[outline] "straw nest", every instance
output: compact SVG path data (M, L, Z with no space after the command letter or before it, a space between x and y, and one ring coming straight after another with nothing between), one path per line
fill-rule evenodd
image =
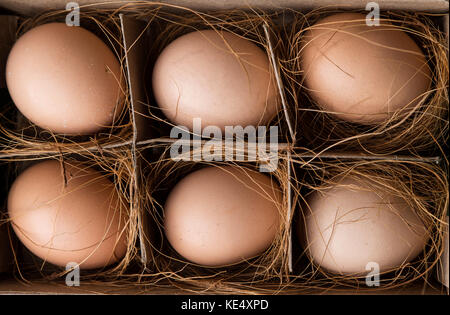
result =
M179 280L195 278L226 282L238 281L243 283L250 282L255 284L270 281L281 281L286 274L288 266L287 247L289 240L289 229L286 223L288 219L288 204L286 198L278 207L280 218L279 232L273 243L262 255L239 264L214 268L206 268L186 261L175 252L168 244L164 234L164 203L168 193L178 181L189 173L205 166L221 167L232 165L240 169L251 176L251 172L258 171L258 163L217 162L213 163L209 162L173 161L168 154L169 146L165 146L165 150L163 154L158 160L145 162L145 168L142 173L144 174L141 192L143 193L140 200L146 200L143 206L148 212L154 223L149 225L151 238L151 269L165 274L170 273L172 278ZM288 190L287 164L282 162L278 166L277 170L270 174L271 178L279 185L282 192L286 197Z
M278 53L279 57L278 61L286 91L286 97L292 108L292 115L298 140L297 145L307 148L316 152L325 152L331 150L337 150L351 152L364 152L368 154L406 154L419 156L429 154L441 154L440 147L448 140L448 76L448 45L445 33L437 25L436 21L437 15L430 15L419 13L393 12L382 12L380 18L380 24L391 23L395 29L401 30L408 34L418 45L422 49L429 66L432 70L431 87L422 95L417 98L417 104L407 111L397 112L384 122L374 125L362 125L342 120L323 110L310 96L304 82L303 70L300 65L300 61L304 44L304 34L319 20L325 17L342 11L336 10L331 7L314 10L305 14L290 11L281 19L284 27L279 27ZM367 11L355 11L351 11L367 14Z
M116 209L121 212L120 216L126 218L123 230L118 232L127 234L127 252L124 258L114 265L108 266L101 269L91 270L83 270L81 274L82 281L90 279L104 279L106 282L115 279L127 270L129 270L129 266L136 260L139 255L136 247L136 243L138 238L138 231L136 228L138 219L136 210L133 202L135 193L134 169L134 165L129 148L116 148L114 151L93 153L88 151L77 154L61 154L58 156L44 155L39 157L22 158L11 161L7 176L14 179L21 170L33 164L45 159L54 159L63 164L76 161L86 168L92 168L100 172L101 176L106 178L113 183L118 194L121 198L121 206ZM0 221L0 225L7 224L8 228L10 241L13 253L15 267L14 274L18 280L26 282L41 280L47 281L52 280L62 280L69 270L51 265L33 255L27 250L20 246L9 223L10 220L5 212ZM1 205L6 208L6 202ZM1 164L7 164L2 161Z
M435 276L437 264L442 254L444 232L448 225L444 222L449 200L448 190L447 159L438 163L426 158L430 153L439 154L443 142L447 136L448 120L446 116L448 107L448 63L443 33L437 29L427 15L390 12L383 16L411 35L422 47L433 71L432 89L424 96L424 101L403 120L392 120L377 126L361 126L339 121L321 110L311 101L302 85L302 75L298 60L302 34L318 18L336 12L329 8L304 14L291 11L269 14L252 10L234 10L204 13L178 7L139 1L115 10L81 8L82 19L94 26L102 37L111 44L123 66L124 55L118 21L118 12L147 22L147 27L141 38L153 36L149 44L149 58L145 67L148 80L154 59L170 41L183 34L197 29L212 28L229 31L252 41L269 53L270 49L264 27L268 27L284 89L288 120L282 108L270 124L280 126L280 142L287 142L280 148L278 169L270 174L279 184L286 196L278 209L285 220L273 245L261 256L243 263L222 268L204 268L182 260L165 242L162 221L164 195L161 190L170 190L180 178L196 168L208 165L220 167L228 163L252 171L260 162L176 162L170 159L167 153L171 140L166 138L170 125L158 110L151 91L147 85L147 116L152 122L154 138L139 142L135 153L131 141L132 129L129 123L129 96L121 124L109 132L91 139L71 139L53 135L51 140L37 140L38 133L26 137L3 112L1 127L3 160L15 162L45 158L80 159L98 168L113 181L129 207L130 220L128 225L129 243L127 256L119 263L107 269L82 274L82 281L93 284L107 285L113 288L129 288L139 292L177 289L193 293L242 294L263 294L324 292L331 289L360 290L385 290L411 283L419 279L427 281ZM382 276L382 287L367 289L364 279L331 274L309 262L302 248L293 238L293 273L289 272L288 250L291 243L289 236L302 212L307 195L332 184L342 175L368 178L387 191L404 199L421 217L426 219L432 237L418 258ZM33 268L22 267L16 256L18 278L56 280L66 273L61 270L44 272L39 263ZM24 20L20 32L44 22L60 18L64 11L59 11ZM147 264L142 263L142 244L147 244ZM150 230L139 239L140 228ZM404 159L395 155L400 152L410 155ZM288 119L294 128L290 133ZM292 20L284 25L287 16ZM36 275L31 269L40 270ZM135 155L141 161L136 164Z
M441 166L447 162L434 163L430 161L410 160L399 161L395 158L387 156L378 160L356 160L343 158L335 160L320 159L310 162L299 154L293 157L297 170L297 178L293 179L296 193L300 196L294 226L297 231L306 228L300 223L309 212L308 196L317 191L321 191L337 184L343 177L353 179L369 181L374 189L401 198L414 211L424 224L428 232L430 239L420 255L410 263L404 263L396 268L380 275L381 283L379 288L368 288L365 283L365 276L359 277L333 274L310 262L304 249L299 247L296 257L297 272L294 278L309 287L328 289L334 288L339 289L357 289L363 292L369 290L385 290L408 284L420 279L426 282L436 276L436 268L440 263L439 259L442 255L444 238L448 225L446 219L449 203L448 181L446 168Z
M261 12L249 12L241 10L232 10L220 11L209 14L172 6L168 8L164 6L150 6L146 4L137 9L127 8L126 15L138 19L146 23L140 37L148 51L143 77L146 98L143 111L138 114L144 116L149 120L148 124L154 138L160 138L168 137L170 130L174 125L165 119L155 100L151 87L153 66L157 58L165 47L178 37L197 30L211 29L218 32L225 31L250 41L265 51L270 61L271 50L269 40L274 34L271 29L274 29L273 14L268 14ZM280 142L288 141L288 127L284 118L282 107L280 106L279 110L266 125L279 125Z
M130 117L129 91L125 83L124 100L124 106L116 121L109 127L94 135L86 136L66 136L50 132L37 126L20 114L12 101L3 104L0 113L0 132L1 154L3 158L11 158L61 152L68 153L82 151L86 149L96 150L104 145L113 146L130 140L132 136L132 129ZM126 79L125 58L119 16L108 10L86 9L80 11L80 25L97 35L108 45L116 56L121 66L122 80ZM59 10L45 13L34 18L20 18L16 36L18 38L31 29L40 25L53 22L65 23L67 11Z

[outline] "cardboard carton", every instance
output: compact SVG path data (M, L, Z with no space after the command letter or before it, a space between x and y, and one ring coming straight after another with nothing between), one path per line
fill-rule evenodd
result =
M130 89L131 111L130 117L133 128L132 140L114 144L116 147L121 146L131 149L134 169L134 173L131 180L131 210L136 211L139 223L139 236L140 259L145 269L151 262L152 249L150 244L155 237L152 233L152 225L151 218L146 214L136 193L142 181L142 164L144 160L138 147L150 141L163 142L167 140L159 140L148 133L146 126L148 122L140 113L144 113L145 94L142 80L143 76L143 66L148 45L151 45L151 39L141 39L146 24L122 14L120 17L124 48L126 52L126 67L128 84ZM235 8L246 8L255 7L271 11L287 8L306 11L319 7L331 5L336 8L336 1L326 0L315 1L309 0L256 1L258 0L207 1L167 0L163 2L178 6L184 6L199 10L209 10ZM106 293L138 293L139 289L124 287L120 289L91 284L77 288L70 288L60 283L37 284L29 286L25 286L13 280L4 280L0 279L0 293L63 293L76 294L89 292ZM423 11L433 13L447 13L446 19L442 19L442 27L448 31L448 2L441 0L379 0L380 10L396 10ZM64 9L67 1L55 0L38 1L14 0L3 0L0 4L0 12L4 11L22 16L34 15L49 9ZM8 53L14 41L17 27L17 17L13 15L0 15L0 88L5 88L4 79L4 67ZM9 270L11 266L11 250L9 244L3 241L5 231L0 230L0 272ZM84 0L78 1L79 5L102 3L97 5L102 8L117 8L127 3L138 6L140 1L105 1ZM438 289L430 288L415 284L403 289L394 290L393 293L417 293L436 294L443 293ZM365 7L366 1L353 0L343 2L337 7L351 9ZM290 221L286 224L291 225L292 199L292 190L288 189L287 193L289 202L286 209ZM292 271L292 239L288 243L287 263L289 270ZM447 245L447 266L443 265L441 276L443 282L447 281L448 287L448 243ZM173 290L159 289L150 293L173 293ZM270 37L270 30L265 29L270 50L272 49ZM275 71L277 72L273 51L269 51ZM289 122L288 112L284 118ZM293 171L288 163L289 172ZM283 88L279 85L281 93Z

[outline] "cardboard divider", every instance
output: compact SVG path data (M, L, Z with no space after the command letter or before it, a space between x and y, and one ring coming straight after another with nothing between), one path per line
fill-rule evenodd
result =
M8 193L8 186L9 180L8 176L11 165L10 163L0 162L0 208L0 234L0 273L10 271L12 267L12 251L9 240L8 233L8 228L6 223L3 223L6 218L6 213L2 213L2 209L6 207L6 197ZM18 19L16 16L0 15L0 106L2 106L3 100L8 99L5 78L5 73L6 61L10 50L16 38L15 33L16 35L17 23Z
M148 123L147 119L138 113L143 113L144 95L142 84L143 72L142 64L145 59L145 42L139 38L145 33L145 24L139 22L133 19L128 18L121 14L120 17L123 34L124 45L126 52L126 64L130 91L131 111L132 109L131 117L133 128L133 137L131 146L133 163L133 182L130 186L131 192L131 211L136 213L139 229L139 240L141 261L146 269L149 259L148 255L150 251L151 234L148 228L148 219L143 211L138 194L139 186L141 182L141 169L142 159L140 154L138 154L136 145L137 141L141 140L146 138L147 132L146 126Z
M280 75L280 71L273 47L273 40L268 26L266 22L263 27L269 51L269 55L277 86L279 93L285 121L287 125L290 137L289 142L295 144L296 140L296 134L292 124L285 95L284 87ZM288 203L287 202L286 228L289 234L287 247L285 247L287 252L287 266L289 273L293 273L292 241L293 243L292 228L291 230L293 216L292 193L291 181L289 179L287 186L287 191L285 192ZM288 157L286 162L287 164L287 168L288 178L291 178L292 163L291 162L290 148L287 148L286 152Z

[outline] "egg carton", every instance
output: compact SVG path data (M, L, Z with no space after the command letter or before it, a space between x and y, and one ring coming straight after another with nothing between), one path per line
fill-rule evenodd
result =
M148 131L149 120L138 113L144 113L146 109L143 104L146 103L145 91L142 80L144 73L145 55L149 42L141 39L140 35L144 34L145 23L121 14L121 26L126 54L126 66L131 110L130 115L133 130L131 139L125 142L104 146L100 148L94 145L86 149L94 151L112 149L116 147L129 147L132 153L134 176L132 176L136 188L142 180L142 171L145 153L151 156L158 155L161 151L146 153L141 149L150 143L159 143L163 145L170 145L170 139L164 138L154 138ZM132 198L131 207L138 212L137 217L140 223L139 243L141 264L146 268L151 269L151 263L152 219L142 208L141 202L135 194ZM448 12L448 7L441 1L418 1L412 9L405 1L380 1L382 9L402 9L425 10L431 12ZM295 134L292 129L293 120L289 117L288 106L283 95L284 91L275 60L276 56L270 37L270 30L265 26L264 31L266 35L269 49L268 53L277 76L277 83L282 97L284 118L287 125L289 141L295 140ZM368 156L363 154L345 153L340 152L334 153L315 154L302 152L302 157L306 159L348 159L352 160L371 159L396 159L401 162L416 158L401 156L390 157L382 156ZM27 14L36 12L40 9L61 8L61 1L30 2L24 1L7 0L2 2L2 6ZM318 6L326 5L327 0L312 4L308 1L291 1L287 0L275 7L270 3L254 3L255 7L278 9L282 6L298 9L307 9ZM288 203L285 210L289 213L287 225L291 227L295 205L292 201L292 188L286 191ZM291 273L293 269L292 245L295 241L291 235L288 245L286 243L287 255L284 264ZM0 23L7 21L5 25L14 25L18 22L15 16L0 16ZM342 8L357 8L361 9L359 0L345 4ZM198 0L189 4L189 6L198 7L204 5L204 1ZM240 6L239 1L230 1L226 3L230 8ZM0 32L1 43L6 42L11 44L13 41L4 41L2 37L2 30L9 29L1 27ZM439 158L427 158L424 162L435 163ZM118 7L127 1L116 2L109 5ZM290 175L293 171L292 163L287 162ZM10 287L20 291L25 288L18 288L9 282ZM283 149L290 148L290 144L280 144ZM51 292L55 288L48 287L41 290ZM444 23L448 30L448 16ZM214 9L214 4L208 5L208 9ZM6 158L10 159L15 157L2 157L0 152L0 159ZM59 152L55 152L49 155L57 156ZM9 253L9 250L3 248L3 252ZM448 282L448 268L445 276ZM2 252L2 245L0 241L0 252ZM4 58L0 49L0 56ZM0 260L0 271L2 265ZM0 62L1 67L4 62Z

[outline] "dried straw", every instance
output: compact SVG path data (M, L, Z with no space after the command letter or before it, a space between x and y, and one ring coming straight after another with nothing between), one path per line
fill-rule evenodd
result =
M102 145L117 145L131 139L132 132L131 123L129 117L130 113L129 94L128 88L125 84L125 94L123 110L114 124L94 135L86 136L67 136L44 130L31 122L21 115L13 103L3 104L0 116L1 121L0 128L0 155L3 159L25 156L31 156L44 155L50 152L62 152L66 153L79 152L93 146L100 150ZM80 22L81 26L91 31L103 40L112 50L118 59L121 66L122 80L126 79L125 68L125 52L123 45L119 16L110 10L102 10L90 9L88 10L80 10ZM51 22L65 22L67 11L59 10L45 13L32 18L20 18L17 34L17 38L34 27Z
M148 85L145 116L152 121L153 138L138 143L138 152L132 152L130 126L125 117L112 132L98 135L93 139L70 139L52 135L52 141L38 140L2 123L0 145L4 159L13 162L46 158L80 158L102 170L103 174L114 180L117 188L129 205L130 220L128 226L129 240L127 256L118 264L105 270L82 274L83 283L142 293L179 291L191 293L240 294L295 294L337 291L373 292L404 286L421 279L426 283L433 278L438 260L442 253L443 232L447 226L444 221L449 201L447 165L447 159L430 158L430 152L439 156L441 146L448 134L448 60L444 34L434 25L426 14L395 12L389 12L382 16L410 34L424 50L433 72L433 84L423 103L403 121L393 120L378 126L360 126L340 121L320 110L308 97L302 85L302 75L298 59L302 35L310 25L322 17L337 12L331 8L312 11L306 14L289 10L271 14L253 10L233 10L200 13L194 10L166 4L137 1L112 10L91 6L81 7L83 18L93 23L114 48L123 66L124 56L119 29L118 12L148 23L140 39L148 41L150 57L146 66L148 79L155 56L172 40L190 31L207 28L229 31L254 42L270 54L263 25L268 26L280 70L290 117L297 134L295 143L290 143L289 130L283 110L269 123L280 125L280 143L279 168L270 175L278 182L285 193L285 198L280 206L280 212L287 223L280 226L280 233L271 247L262 255L241 264L219 268L204 268L182 260L165 242L162 221L164 195L179 179L190 171L203 166L235 165L243 170L255 170L260 162L175 162L168 157L168 149L173 139L166 138L171 125L162 118ZM363 177L371 180L387 191L403 198L422 217L427 219L432 237L424 251L416 260L382 276L382 287L369 289L363 284L364 279L333 275L310 263L294 238L294 273L289 272L290 223L294 224L301 215L306 196L331 184L341 175ZM137 217L144 213L154 222L145 237L150 243L149 260L145 269L141 262L139 238L140 221ZM37 275L17 261L16 278L57 282L66 272L58 270L53 274L40 270ZM60 18L64 11L56 11L23 22L20 32L44 22ZM134 153L140 158L142 169L137 169L132 157ZM133 203L133 193L137 193L139 208ZM136 171L142 174L135 187ZM287 198L292 184L292 199Z
M401 154L414 155L441 154L440 147L448 140L448 45L444 31L438 28L435 20L443 16L421 13L391 12L381 12L380 23L389 22L397 29L404 31L414 40L422 50L432 71L432 81L430 89L418 99L417 105L405 114L397 113L384 122L377 125L362 125L342 120L325 111L309 96L307 88L304 84L303 70L300 65L300 57L303 49L304 35L316 22L324 17L344 11L330 7L317 9L306 13L287 11L282 18L282 27L278 27L278 59L288 100L292 107L292 118L295 122L298 141L296 145L304 147L316 152L323 152L336 150L350 152L363 152L369 155L390 155ZM354 10L350 12L368 13L366 11Z

